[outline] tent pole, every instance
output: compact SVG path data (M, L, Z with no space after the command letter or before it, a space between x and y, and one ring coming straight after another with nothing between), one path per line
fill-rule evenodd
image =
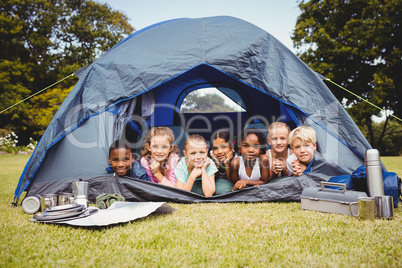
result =
M10 208L15 207L17 207L19 199L19 197L18 199L15 195L10 205Z

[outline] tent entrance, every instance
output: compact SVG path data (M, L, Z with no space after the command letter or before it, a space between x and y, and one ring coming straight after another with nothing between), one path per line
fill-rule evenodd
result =
M297 127L305 115L294 107L289 106L260 89L246 84L235 78L226 74L220 70L206 64L201 64L175 77L136 97L136 108L126 108L131 111L131 116L139 127L147 132L153 126L169 126L174 132L179 144L184 144L183 139L192 134L201 134L208 142L216 131L223 128L229 129L235 136L244 126L260 128L266 135L266 129L269 124L278 121L287 122L291 128ZM240 107L236 112L200 110L196 111L189 110L184 112L182 108L187 105L185 99L197 90L214 87ZM144 109L142 100L151 98L152 100L147 102L153 104L152 109ZM136 141L145 139L146 133L141 133ZM132 130L127 129L124 137L129 137ZM130 113L123 112L128 118Z

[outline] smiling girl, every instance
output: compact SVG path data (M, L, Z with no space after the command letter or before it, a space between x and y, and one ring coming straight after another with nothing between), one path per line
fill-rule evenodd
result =
M271 176L268 159L266 155L265 156L266 139L263 133L259 129L249 128L243 130L240 135L240 139L236 141L240 141L240 145L235 146L240 155L238 158L233 159L230 169L231 182L235 183L233 190L243 189L249 186L254 186L264 184L270 180Z
M166 127L153 127L150 131L141 149L141 164L145 169L151 180L153 182L175 187L177 181L174 170L177 164L180 159L179 155L180 153L178 148L174 141L175 138L172 130Z
M180 160L175 170L175 174L177 178L177 183L176 187L185 190L194 192L209 197L215 193L215 174L217 171L215 164L207 155L208 153L207 144L204 138L197 134L195 134L188 137L185 142L185 148L183 151L185 157Z
M230 131L226 129L222 129L217 131L215 135L211 138L212 144L209 152L210 156L216 165L219 171L215 174L215 178L216 190L215 195L231 192L234 185L230 180L230 164L234 156L234 146L233 139L232 135Z

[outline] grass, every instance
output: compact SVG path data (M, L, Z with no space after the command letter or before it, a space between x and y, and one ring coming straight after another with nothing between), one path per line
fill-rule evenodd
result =
M105 228L75 228L67 226L39 224L30 222L31 215L25 214L21 208L8 208L20 175L29 156L23 155L0 155L0 181L2 185L0 192L0 240L1 246L0 267L178 267L288 267L292 266L315 267L402 267L402 208L396 208L394 220L361 221L353 217L341 215L302 210L299 202L283 203L262 203L246 204L242 203L220 204L169 204L179 210L172 214L166 215L153 215L130 223L117 225ZM396 171L400 177L402 157L385 157L381 158L389 171Z

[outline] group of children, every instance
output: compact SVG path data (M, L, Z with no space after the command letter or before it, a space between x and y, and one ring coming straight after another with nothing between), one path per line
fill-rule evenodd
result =
M116 141L110 146L109 155L109 163L113 171L120 176L127 176L162 184L201 194L208 197L266 183L275 178L290 176L297 176L310 173L316 147L316 137L315 132L312 128L304 126L298 127L291 131L288 125L282 122L274 122L267 128L267 138L260 129L246 128L234 139L232 133L225 129L217 131L211 140L211 145L209 149L206 141L202 136L197 134L191 135L186 139L183 152L184 157L180 158L180 151L174 142L175 138L172 130L166 127L155 127L151 129L140 150L140 161L135 161L128 143L123 140ZM272 147L267 151L267 142Z

